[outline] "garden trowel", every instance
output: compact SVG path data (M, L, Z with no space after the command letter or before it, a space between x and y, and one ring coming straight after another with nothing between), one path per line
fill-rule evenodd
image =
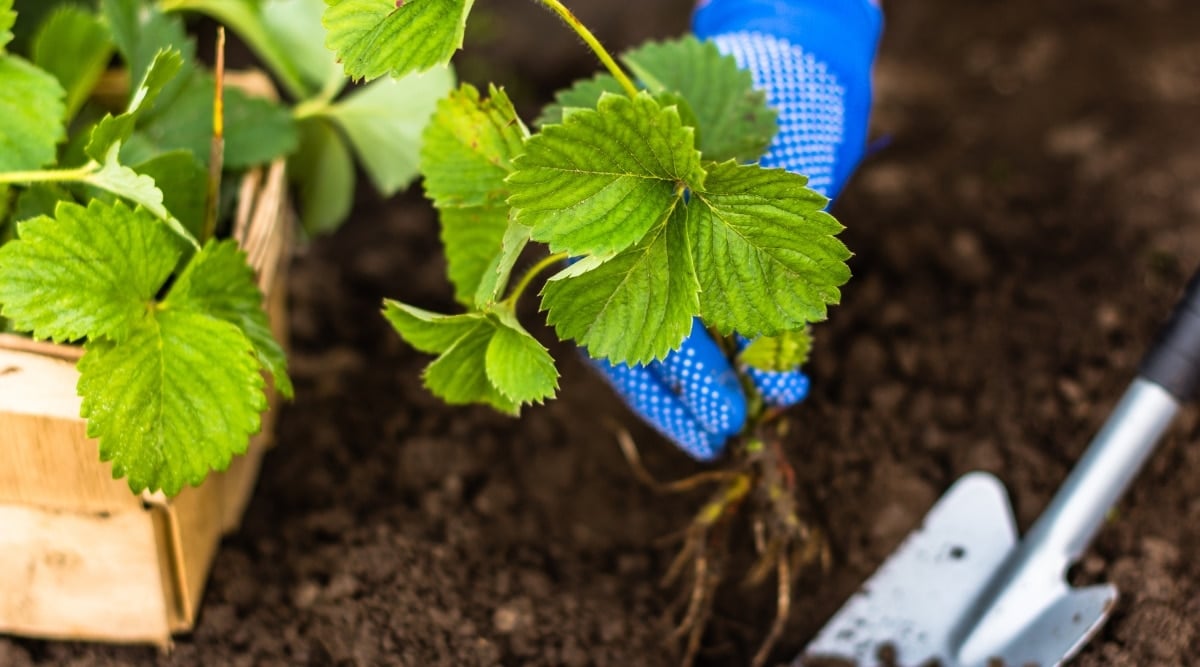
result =
M958 480L928 513L923 522L806 647L795 666L858 665L862 667L1047 667L1061 664L1077 653L1109 616L1119 593L1111 583L1075 588L1066 581L1068 567L1077 562L1113 507L1151 453L1182 403L1194 397L1200 384L1200 270L1142 363L1138 375L1053 499L1022 541L1018 539L1013 515L1003 486L992 474L971 473Z

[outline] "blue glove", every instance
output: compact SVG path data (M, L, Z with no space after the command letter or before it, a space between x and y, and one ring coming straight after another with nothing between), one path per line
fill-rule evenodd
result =
M693 18L694 33L701 39L710 39L752 73L755 85L766 93L768 103L777 110L779 131L760 164L807 174L812 188L834 199L864 154L870 101L870 70L882 25L882 14L873 0L702 0ZM631 367L593 359L593 363L634 411L691 456L704 462L721 455L726 441L744 427L748 405L734 369L697 318L688 339L662 361ZM769 406L785 407L801 401L808 394L809 380L801 371L767 372L749 368L749 376Z

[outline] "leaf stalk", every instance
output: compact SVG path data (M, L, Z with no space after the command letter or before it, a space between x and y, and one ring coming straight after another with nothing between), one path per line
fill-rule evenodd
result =
M83 166L76 168L8 172L0 173L0 185L17 184L47 183L52 182L77 182L83 180L98 169L99 165L93 161Z
M632 81L611 55L588 28L566 7L558 0L537 0L556 13L592 50L603 64L620 84L625 92L631 97L636 97L638 90Z
M521 295L536 276L548 268L565 260L569 257L567 253L554 253L544 258L529 269L522 277L502 304L510 308L514 308Z

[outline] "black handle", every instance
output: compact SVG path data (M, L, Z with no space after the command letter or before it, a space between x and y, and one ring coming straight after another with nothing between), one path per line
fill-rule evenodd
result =
M1140 376L1160 385L1181 402L1186 402L1196 397L1200 386L1200 270L1196 271L1188 283L1183 295L1177 304L1170 318L1160 331L1154 345L1145 356L1140 367Z

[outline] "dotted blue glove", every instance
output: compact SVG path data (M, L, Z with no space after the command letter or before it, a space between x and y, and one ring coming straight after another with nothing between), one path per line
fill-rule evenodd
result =
M752 73L755 85L766 93L768 103L777 110L779 131L760 164L807 174L812 188L832 198L837 195L864 153L870 100L870 71L883 19L877 4L869 0L702 0L693 18L693 29L698 38L710 39ZM633 367L592 360L631 408L695 459L707 461L720 455L727 440L741 430L747 417L747 401L730 363L697 319L682 346L662 361ZM784 407L800 402L808 394L809 380L802 371L768 372L750 369L748 374L768 405Z

